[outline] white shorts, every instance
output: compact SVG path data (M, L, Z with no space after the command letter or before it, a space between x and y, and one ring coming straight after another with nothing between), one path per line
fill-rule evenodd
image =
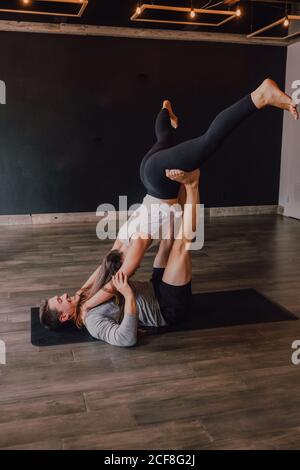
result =
M161 239L169 239L173 222L173 217L180 218L182 213L180 204L169 205L161 201L162 200L149 195L146 195L143 200L142 204L133 213L127 221L120 228L117 238L127 246L129 245L132 236L136 233L140 233L150 235L154 242L155 243L159 243Z

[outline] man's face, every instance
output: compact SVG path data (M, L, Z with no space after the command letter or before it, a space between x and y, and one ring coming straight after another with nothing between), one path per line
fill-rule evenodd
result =
M59 296L55 296L49 299L48 303L49 307L51 310L53 309L57 310L60 314L59 321L64 322L70 319L74 314L76 306L75 298L74 297L70 297L67 293L62 294L64 295Z

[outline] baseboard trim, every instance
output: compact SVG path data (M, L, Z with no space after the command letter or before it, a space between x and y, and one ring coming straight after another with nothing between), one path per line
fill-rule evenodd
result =
M28 225L32 224L32 220L30 215L0 215L0 225Z
M262 205L258 206L243 206L225 207L208 208L210 218L211 217L226 216L233 216L256 215L261 215L280 214L280 206L276 205Z
M31 214L32 225L44 224L42 225L49 224L65 224L83 222L93 222L99 220L94 212L82 212L80 213L60 213L38 214Z
M25 225L42 225L65 224L88 223L96 223L102 218L94 212L75 212L73 213L57 213L35 214L13 215L0 215L0 226ZM283 207L279 205L262 205L260 206L245 206L223 207L205 208L205 217L212 217L237 216L258 215L267 215L276 214L283 215ZM117 219L121 216L123 219L124 213L112 212L109 220Z

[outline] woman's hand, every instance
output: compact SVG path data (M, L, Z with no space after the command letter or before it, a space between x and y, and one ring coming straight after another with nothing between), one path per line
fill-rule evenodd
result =
M122 271L119 271L112 277L112 281L114 286L117 290L119 292L125 297L133 294L132 288L130 286L128 282L128 278L126 274L125 275Z

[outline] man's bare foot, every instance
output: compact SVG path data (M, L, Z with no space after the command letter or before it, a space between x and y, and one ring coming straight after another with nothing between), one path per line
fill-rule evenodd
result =
M195 170L190 172L186 172L179 169L167 169L166 172L166 176L170 179L179 183L181 183L185 185L194 184L198 184L198 182L200 175L200 170L198 169Z
M256 107L260 109L268 105L276 107L285 110L289 111L294 119L297 120L299 116L296 103L292 99L290 96L281 91L276 82L269 78L264 80L260 86L251 94L252 100Z
M165 108L168 110L172 127L176 129L177 127L178 129L178 118L173 111L171 103L169 100L164 100L163 103L163 108Z

